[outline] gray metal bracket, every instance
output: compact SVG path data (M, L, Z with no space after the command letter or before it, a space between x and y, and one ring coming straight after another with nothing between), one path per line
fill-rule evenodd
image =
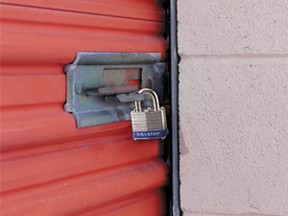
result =
M65 66L65 70L67 77L67 100L64 107L66 112L71 112L75 117L78 128L97 125L128 120L130 119L130 112L134 107L134 102L136 99L142 101L146 99L142 96L137 94L139 87L144 88L152 88L158 95L160 103L165 103L168 97L167 93L168 91L165 86L168 76L166 63L160 63L161 53L109 53L87 52L78 52L74 62Z

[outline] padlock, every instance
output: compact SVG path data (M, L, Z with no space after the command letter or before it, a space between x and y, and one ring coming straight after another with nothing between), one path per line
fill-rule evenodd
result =
M156 93L152 90L147 88L143 88L137 93L142 94L149 94L152 98L153 104L153 108L149 108L142 110L141 103L140 101L135 101L135 109L131 111L132 131L132 136L134 140L143 139L164 139L168 134L168 130L167 125L165 107L160 107L158 97Z

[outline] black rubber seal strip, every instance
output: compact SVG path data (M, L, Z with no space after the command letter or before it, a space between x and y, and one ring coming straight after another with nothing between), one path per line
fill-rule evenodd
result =
M172 140L172 206L172 210L173 216L181 216L180 203L180 193L179 188L180 190L179 169L179 109L178 104L179 106L178 91L178 60L177 33L177 0L170 0L170 38L169 36L170 42L170 56L171 86L171 107L172 129L172 134L171 132Z

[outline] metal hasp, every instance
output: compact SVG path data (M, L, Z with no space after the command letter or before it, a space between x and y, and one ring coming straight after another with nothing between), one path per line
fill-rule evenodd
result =
M72 112L76 120L78 128L116 122L130 120L130 112L134 107L134 100L144 101L145 96L137 93L140 88L150 88L158 94L160 103L166 102L168 95L167 84L168 76L166 63L160 62L161 53L110 53L88 52L78 52L74 62L65 66L65 70L67 77L67 100L64 107L66 112Z

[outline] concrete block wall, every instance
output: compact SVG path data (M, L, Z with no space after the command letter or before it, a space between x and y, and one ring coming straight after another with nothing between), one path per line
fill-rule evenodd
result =
M288 216L288 210L288 0L178 0L178 37L179 53L181 57L180 68L180 150L181 208L185 216Z

